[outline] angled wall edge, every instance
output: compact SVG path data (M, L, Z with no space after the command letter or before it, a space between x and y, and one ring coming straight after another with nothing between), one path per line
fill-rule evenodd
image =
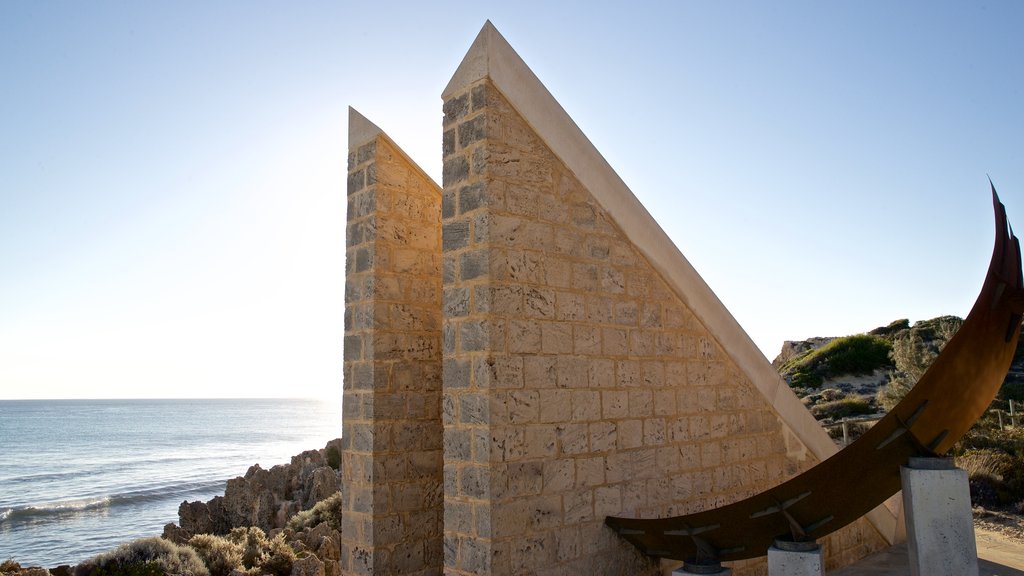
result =
M443 426L437 410L441 402L441 194L438 185L379 128L350 107L347 190L344 337L343 352L342 529L340 567L342 575L395 574L422 576L441 573L443 561L443 506L440 500L443 483Z
M369 120L354 108L349 105L348 132L348 145L350 149L354 149L373 140L379 136L389 143L400 156L407 161L416 172L423 178L428 181L433 190L440 196L442 187L414 160L385 132Z
M832 440L770 364L749 336L655 220L547 89L493 25L488 20L442 93L443 100L487 77L574 175L594 196L682 301L687 304L722 347L729 352L737 366L753 383L797 438L821 461L839 451ZM897 537L897 518L887 506L881 505L866 516L886 541L893 543Z

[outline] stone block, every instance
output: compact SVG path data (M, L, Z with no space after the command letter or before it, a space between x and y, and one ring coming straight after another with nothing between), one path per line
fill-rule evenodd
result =
M593 390L577 390L572 392L572 419L576 422L583 422L601 419L601 407L600 392Z
M543 389L538 392L539 398L539 421L543 423L556 423L569 422L572 416L572 395L570 391L561 389Z
M590 443L592 451L599 452L609 452L614 450L616 446L616 437L617 427L615 422L600 421L602 422L595 422L589 425Z
M978 575L977 551L974 532L967 473L954 467L951 460L936 458L911 458L908 466L901 467L901 476L911 574L917 576Z
M508 400L507 405L509 418L509 422L513 424L527 424L539 422L542 406L541 398L539 392L534 390L516 390L508 393Z
M794 542L776 541L776 544L768 548L768 576L821 576L825 573L824 566L824 557L822 548L813 542Z
M454 183L460 182L466 179L469 175L469 160L464 156L454 156L445 159L441 169L441 177L445 187L450 186Z
M575 459L576 473L576 488L599 486L605 483L605 459L602 457L583 457Z

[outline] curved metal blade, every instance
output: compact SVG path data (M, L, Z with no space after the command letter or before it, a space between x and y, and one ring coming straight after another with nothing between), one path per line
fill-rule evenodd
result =
M889 414L851 445L801 475L751 498L724 507L684 516L656 519L606 517L606 523L647 555L684 560L712 555L722 562L765 555L774 538L802 532L809 538L820 538L855 521L900 490L900 466L906 464L909 457L945 454L986 410L997 393L1011 364L1020 330L1024 301L1019 243L1009 227L1004 207L992 187L996 221L996 236L992 259L981 292L964 323L912 390Z

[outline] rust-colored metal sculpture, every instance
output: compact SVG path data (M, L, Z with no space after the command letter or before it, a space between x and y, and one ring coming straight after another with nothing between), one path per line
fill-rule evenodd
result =
M996 221L995 247L987 276L979 296L966 320L917 384L893 410L853 444L795 478L755 496L727 506L686 516L658 519L606 518L606 523L647 555L688 561L695 565L763 556L775 539L808 540L821 537L852 523L900 490L900 468L912 456L938 456L946 453L986 410L1002 384L1015 352L1024 310L1024 299L1019 242L1008 225L1005 210L992 187Z

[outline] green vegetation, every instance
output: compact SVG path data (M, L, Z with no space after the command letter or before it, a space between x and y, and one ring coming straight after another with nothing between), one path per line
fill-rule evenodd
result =
M908 320L902 319L863 335L838 338L816 350L808 351L787 361L779 370L797 391L816 419L827 422L873 412L875 401L887 411L896 405L923 375L964 321L954 316L942 316L910 325ZM1024 427L1001 428L996 414L989 412L970 430L952 450L958 466L969 473L972 502L976 505L1024 512ZM826 379L847 374L864 374L887 368L890 372L889 383L878 390L874 398L854 395L835 388L818 389ZM991 408L1007 411L1009 400L1024 403L1024 338L1019 343L1010 372ZM859 436L860 431L851 425L849 429L851 437ZM840 428L832 428L829 434L841 436ZM1004 415L1004 424L1010 424L1009 416ZM1024 425L1024 413L1017 423Z
M200 533L189 539L187 545L180 545L161 538L145 538L123 545L111 552L101 554L74 567L74 576L227 576L234 572L257 575L289 576L298 556L281 531L270 539L259 527L234 528L226 537Z
M814 388L819 386L828 378L845 374L856 375L867 375L881 367L890 367L889 356L893 345L885 338L868 334L860 334L836 339L821 348L810 350L789 360L781 367L780 372L794 388Z
M957 465L968 472L972 502L977 505L990 507L1015 506L1020 507L1024 502L1024 427L1000 429L994 418L988 415L976 424L953 449Z
M342 528L342 495L340 491L315 504L313 508L298 513L290 519L287 526L297 532L305 529L314 527L323 522L327 522L329 526L340 532Z
M864 398L853 396L840 399L821 403L811 406L811 413L818 420L830 420L834 422L845 418L876 413L875 409L871 402Z
M289 576L292 570L293 564L297 558L295 551L289 545L286 541L283 534L278 533L275 537L269 540L264 560L258 567L262 574L271 574L275 576Z
M243 547L223 537L207 534L198 534L189 539L188 545L196 551L209 570L211 576L226 576L236 569L242 567Z
M342 460L340 450L336 446L329 444L326 448L326 459L329 466L336 470L340 471L341 469Z
M892 336L892 347L891 358L895 369L887 386L879 390L877 402L888 411L899 402L920 378L963 323L963 319L953 316L943 316L929 320L917 322L913 327L895 332Z
M227 535L227 539L241 548L242 552L242 564L247 568L252 568L260 566L266 559L270 543L265 534L259 527L241 527L235 528Z
M76 576L210 576L208 569L194 549L176 544L158 537L151 537L137 540L122 545L113 551L101 554L76 566L74 570Z

